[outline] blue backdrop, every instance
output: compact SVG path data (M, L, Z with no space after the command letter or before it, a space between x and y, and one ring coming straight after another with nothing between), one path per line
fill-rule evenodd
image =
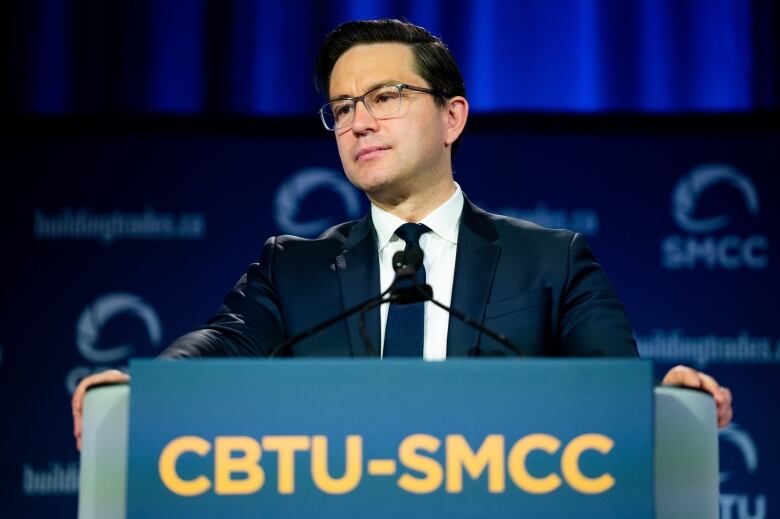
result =
M70 430L69 394L79 379L92 371L125 364L130 356L152 356L177 336L207 319L271 233L314 234L331 224L363 215L367 203L343 180L335 147L314 114L321 101L311 87L312 61L323 35L341 20L377 16L405 16L444 37L462 67L474 113L455 164L456 178L470 198L485 209L585 232L624 300L643 355L659 360L658 374L677 361L705 369L735 390L736 424L721 434L723 517L775 517L780 506L770 491L779 479L778 420L772 410L780 390L780 334L774 297L780 283L776 261L779 134L776 113L755 114L762 109L777 109L777 6L772 0L589 0L337 2L218 0L32 0L5 3L0 18L5 46L0 102L4 113L0 146L3 297L0 301L0 400L3 404L0 516L75 516L78 468ZM634 116L604 116L617 110Z
M472 106L476 111L537 110L550 111L740 111L777 106L776 2L769 0L481 0L426 1L195 0L13 0L5 21L10 52L6 109L25 113L162 112L171 113L310 114L320 103L311 86L312 63L323 36L337 24L352 19L379 17L405 17L428 28L447 42L462 69Z
M319 129L317 120L213 120L171 119L115 121L19 121L18 135L2 140L2 170L17 184L2 203L5 252L0 258L3 275L0 394L7 418L2 428L2 504L12 516L75 515L77 456L70 433L69 396L78 380L88 372L126 364L131 356L153 356L177 336L201 324L217 309L224 294L258 255L267 235L285 233L312 235L336 222L361 216L367 208L364 198L344 180L331 134ZM780 292L776 246L780 184L776 175L780 134L774 122L757 117L660 118L653 116L617 118L474 117L455 160L456 178L467 195L484 209L585 232L625 303L643 356L658 360L657 375L679 361L704 369L732 388L736 397L736 424L722 433L722 507L735 517L770 517L779 506L771 492L778 478L780 421L772 410L780 390L780 332L774 295Z

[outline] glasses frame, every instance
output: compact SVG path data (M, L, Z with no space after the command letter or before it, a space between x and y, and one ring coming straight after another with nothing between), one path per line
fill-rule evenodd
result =
M448 98L446 94L440 91L424 87L415 86L404 83L389 83L376 86L362 95L354 97L347 97L332 99L323 105L318 111L321 120L326 130L331 131L350 129L354 121L354 115L358 102L362 102L368 113L376 119L386 119L400 112L402 107L403 95L403 90L409 90L433 95L437 97ZM398 110L390 114L380 116L376 116L364 99L376 90L387 87L395 87L399 89L400 101ZM327 123L325 113L330 104L337 101L351 101L353 105L352 119L348 125L336 128L334 119L334 127L330 128Z

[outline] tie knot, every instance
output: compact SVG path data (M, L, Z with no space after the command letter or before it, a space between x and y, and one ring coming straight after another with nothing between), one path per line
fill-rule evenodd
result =
M407 248L414 247L419 247L419 240L422 235L430 231L430 228L423 224L407 223L400 226L395 232L395 234L406 242Z

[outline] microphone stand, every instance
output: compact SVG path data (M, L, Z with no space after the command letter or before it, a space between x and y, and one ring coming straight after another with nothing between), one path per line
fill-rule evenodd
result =
M456 309L443 304L432 297L432 291L425 291L421 289L419 292L422 297L451 314L466 324L484 333L507 347L522 358L527 356L526 352L518 345L502 334L495 332L469 317L465 314ZM417 284L416 287L421 288Z
M358 312L367 310L383 302L385 293L380 294L380 295L350 308L345 311L323 321L312 327L307 329L300 333L285 340L280 343L269 353L268 357L271 358L276 356L283 351L298 342L340 321L345 319Z
M393 256L393 267L396 272L396 276L389 288L377 296L369 299L307 329L302 332L283 341L274 347L269 354L268 358L273 358L296 343L356 313L361 312L359 326L361 334L368 356L373 357L377 356L374 350L365 328L365 312L374 307L393 300L398 301L400 296L394 296L395 288L399 280L410 276L414 276L417 269L422 263L422 249L399 252ZM408 295L409 289L401 293ZM389 298L384 297L391 293Z
M434 299L432 288L427 284L418 284L408 287L397 288L398 282L405 278L414 277L417 270L422 264L423 258L423 251L419 248L397 252L393 257L393 265L396 275L390 286L380 294L346 310L302 332L279 343L270 353L267 357L271 358L300 341L356 313L360 312L358 324L361 335L368 357L377 357L365 326L365 316L367 311L377 306L391 302L402 304L408 304L424 301L429 301L468 325L491 337L521 357L527 356L523 348L516 344L507 337L488 328L456 309L448 306Z
M414 277L417 269L422 265L423 255L421 248L396 253L393 258L393 267L396 272L396 277L391 285L383 294L390 293L390 297L374 301L360 314L359 327L367 350L373 352L373 348L365 329L365 312L371 308L389 302L397 302L401 304L413 303L423 301L429 301L468 325L478 330L499 342L521 357L526 357L527 355L523 348L516 344L507 337L488 328L456 309L448 306L434 299L432 288L429 284L417 284L399 289L394 289L399 280L408 277Z

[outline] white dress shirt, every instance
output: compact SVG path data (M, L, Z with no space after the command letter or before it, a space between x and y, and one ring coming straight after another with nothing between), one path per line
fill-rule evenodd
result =
M420 237L420 245L424 253L423 264L426 270L426 282L433 288L433 297L445 305L450 306L452 292L459 226L464 200L461 188L456 184L456 191L449 199L417 223L425 224L431 230ZM381 291L386 290L392 282L395 274L392 265L392 258L395 253L404 249L406 243L394 233L396 229L407 222L392 214L379 208L372 204L371 213L377 236ZM430 361L446 359L449 313L427 301L424 308L424 341L423 358ZM389 304L385 304L380 307L381 352L383 353Z

